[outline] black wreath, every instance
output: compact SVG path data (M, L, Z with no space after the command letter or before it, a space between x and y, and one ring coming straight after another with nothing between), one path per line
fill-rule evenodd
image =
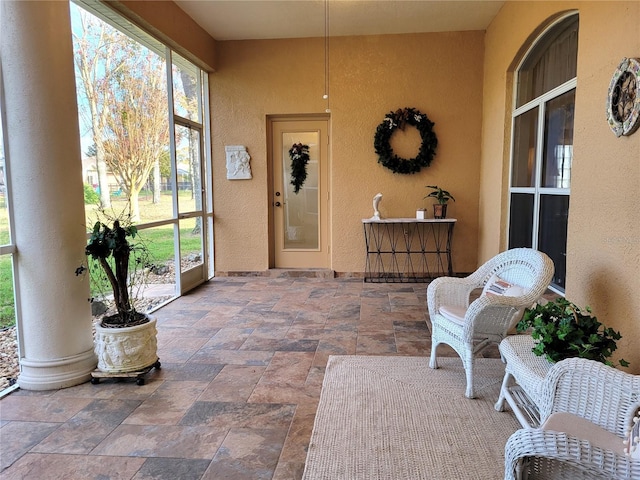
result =
M289 155L291 160L291 179L290 183L294 186L294 193L298 193L305 181L307 176L306 166L310 158L309 153L309 146L300 143L296 144L293 144L289 151Z
M374 139L375 152L379 157L378 162L395 173L410 174L419 172L422 167L428 167L435 156L437 145L437 138L433 130L434 123L424 114L413 108L405 108L386 114L382 123L377 127ZM420 134L422 141L419 151L416 157L409 159L398 157L394 152L390 144L390 139L397 128L403 130L407 124L416 127Z

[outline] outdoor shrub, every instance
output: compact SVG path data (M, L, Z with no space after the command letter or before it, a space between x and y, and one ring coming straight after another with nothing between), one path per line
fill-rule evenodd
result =
M100 199L99 195L91 185L85 184L84 185L84 203L87 204L98 204L100 200Z

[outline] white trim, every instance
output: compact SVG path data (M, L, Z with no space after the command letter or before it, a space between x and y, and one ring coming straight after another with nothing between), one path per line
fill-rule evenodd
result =
M573 78L534 99L519 107L512 112L512 117L516 117L521 115L527 111L543 104L568 92L577 87L577 77Z

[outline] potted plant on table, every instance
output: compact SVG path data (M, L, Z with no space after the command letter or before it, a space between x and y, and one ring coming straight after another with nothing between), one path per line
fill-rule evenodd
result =
M434 218L439 219L446 218L447 205L449 200L455 201L455 199L451 193L437 186L428 185L426 188L431 188L433 191L424 197L424 199L431 198L435 198L437 202L433 206Z
M516 326L518 332L530 332L536 344L532 350L537 356L544 356L551 362L557 362L570 357L580 357L598 361L611 366L615 366L609 359L617 348L616 342L621 339L620 333L610 328L606 327L593 316L589 307L582 309L564 298L560 297L552 301L537 305L531 309L526 309L522 319ZM623 359L619 359L619 366L626 367L630 364Z
M94 224L85 252L89 260L89 268L92 280L98 285L104 298L113 301L115 312L110 311L95 323L95 352L98 358L98 371L115 374L131 372L138 372L151 367L160 368L160 363L157 355L156 320L148 315L137 311L134 302L137 296L134 290L144 283L144 275L147 270L149 253L147 247L142 242L134 241L137 235L137 229L126 217L114 219L108 223L98 221Z

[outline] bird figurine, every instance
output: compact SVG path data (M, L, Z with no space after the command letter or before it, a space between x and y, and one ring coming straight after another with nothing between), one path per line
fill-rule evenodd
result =
M379 209L379 205L383 195L379 193L374 196L373 200L373 204L374 214L372 218L372 220L379 220L381 219Z

